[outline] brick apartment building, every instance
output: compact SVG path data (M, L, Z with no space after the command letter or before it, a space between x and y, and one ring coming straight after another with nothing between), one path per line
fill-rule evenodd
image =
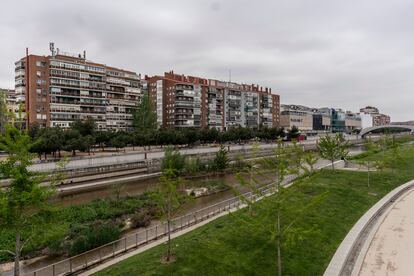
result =
M363 128L367 128L368 127L386 125L390 124L391 120L390 116L388 115L382 114L380 113L378 108L371 106L367 106L365 107L360 109L360 111L362 118L362 122Z
M221 130L225 130L233 126L238 126L256 128L261 125L271 127L279 126L279 118L280 102L279 95L272 94L270 88L263 88L256 85L250 85L227 82L191 76L180 75L170 71L161 76L146 77L147 84L150 97L156 107L157 119L160 126L178 128L187 127L206 128L204 127L215 128Z
M113 129L118 130L131 128L132 124L132 112L136 106L142 94L142 81L137 73L104 65L86 60L86 54L78 55L63 53L54 50L52 45L51 50L52 54L48 56L28 55L15 63L15 89L16 101L24 104L27 117L27 123L32 124L36 123L44 127L59 126L65 128L78 119L93 118L96 122L98 129Z

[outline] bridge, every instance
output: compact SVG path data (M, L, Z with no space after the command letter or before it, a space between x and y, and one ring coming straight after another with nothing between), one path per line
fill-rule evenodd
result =
M363 137L369 133L370 133L377 130L396 129L400 129L402 130L414 132L414 125L383 125L379 126L375 126L362 129L360 133L361 137Z

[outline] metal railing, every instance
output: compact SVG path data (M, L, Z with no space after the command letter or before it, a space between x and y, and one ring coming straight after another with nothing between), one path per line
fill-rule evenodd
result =
M129 251L140 247L165 236L168 234L167 227L167 223L163 222L155 226L147 228L141 231L126 236L120 239L91 250L36 270L29 273L28 275L40 276L47 275L67 275L81 271L91 266L125 253ZM224 212L230 211L232 209L242 207L245 201L241 199L243 197L249 200L255 200L259 199L257 195L247 191L242 197L237 196L207 207L173 219L170 226L171 233L173 233L199 223ZM274 182L260 188L261 194L267 196L274 193ZM294 180L295 176L290 175L284 180L288 183Z

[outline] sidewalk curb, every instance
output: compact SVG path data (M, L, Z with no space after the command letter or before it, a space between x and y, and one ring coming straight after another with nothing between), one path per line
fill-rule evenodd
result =
M371 233L376 231L377 227L380 223L383 216L387 211L393 205L394 201L403 195L408 191L414 187L414 180L413 180L401 185L390 192L381 199L362 216L351 229L346 236L337 249L323 275L326 276L351 275L358 272L358 265L362 265L361 257L365 256L364 252L366 243L370 243L373 237Z

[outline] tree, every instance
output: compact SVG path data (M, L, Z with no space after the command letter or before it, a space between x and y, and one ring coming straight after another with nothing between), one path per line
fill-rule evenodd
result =
M144 132L152 131L157 129L157 116L154 109L153 104L149 96L148 92L145 92L137 108L133 114L133 119L134 127L137 131Z
M96 143L98 144L102 151L106 150L103 148L110 143L109 142L112 136L112 133L107 131L99 131L95 133L95 135Z
M6 126L8 123L10 118L7 106L6 98L6 94L4 92L0 91L0 133L4 133L6 128Z
M383 160L384 166L392 169L392 173L394 173L396 168L401 165L402 161L403 163L403 158L402 158L400 146L396 143L397 144L393 144L391 148L386 151L385 157Z
M257 153L259 152L260 146L258 143L254 143L252 147L252 158L247 164L247 166L241 166L241 171L236 174L236 178L242 187L247 188L250 193L250 196L246 196L242 193L236 190L236 194L237 194L241 201L248 205L250 217L253 215L253 207L258 197L263 196L260 189L261 183L256 176L261 174L256 170L260 167L256 159ZM238 158L242 163L244 158L241 155L241 157Z
M31 237L22 235L24 230L30 228L29 218L35 215L48 206L47 201L53 192L52 187L45 187L39 186L43 178L29 171L28 168L32 163L32 155L29 151L33 145L30 138L27 134L21 132L14 128L8 127L4 136L0 136L0 149L8 153L8 160L0 162L0 175L11 180L10 185L0 190L0 221L1 227L6 227L14 230L15 236L15 247L14 252L6 250L4 250L13 255L15 260L14 275L20 275L19 264L22 250Z
M302 168L308 176L312 175L314 172L314 167L319 159L317 154L310 152L306 152L303 157L304 164L302 167Z
M283 187L282 184L285 178L291 171L291 167L300 159L296 155L302 153L291 148L284 147L279 139L278 145L274 150L274 155L270 157L265 157L261 162L260 173L267 175L269 173L276 176L273 188L274 194L268 197L263 193L261 189L256 188L258 184L251 190L253 201L257 198L263 198L262 203L255 206L260 206L263 215L253 218L248 222L256 224L258 228L268 223L269 220L273 220L274 224L269 233L270 240L274 243L276 252L277 275L281 276L283 271L282 257L283 249L292 243L302 240L304 236L313 231L313 229L307 229L295 228L295 223L301 219L311 207L321 200L320 196L315 197L311 202L302 208L288 211L296 214L295 218L289 221L283 221L283 213L287 211L285 202L289 200L292 196L288 189Z
M65 130L64 137L65 142L63 148L66 151L72 152L72 156L76 156L76 150L84 150L85 147L84 142L78 130L70 129L66 131Z
M335 160L339 159L343 159L348 155L348 151L347 149L349 146L343 135L339 133L338 133L334 136L328 135L328 134L321 138L318 144L317 143L317 148L322 158L323 158L327 159L331 161L331 165L333 171L334 169L334 164Z
M300 133L299 129L297 128L299 127L293 126L292 127L288 132L287 135L288 140L298 139L297 138L299 137Z
M293 144L291 148L286 154L290 154L292 168L291 172L296 175L299 176L303 167L304 156L305 152L303 146L299 144L296 140L293 140Z
M182 206L184 197L178 192L178 188L182 184L183 180L179 177L177 175L176 171L171 167L167 167L163 172L163 174L160 179L157 192L154 195L154 199L159 210L161 214L161 219L167 223L167 233L168 238L167 245L167 252L166 261L169 262L171 261L171 222L174 217L178 212Z
M185 167L185 157L181 155L181 153L177 150L175 150L171 147L167 147L164 154L164 158L162 159L161 166L161 170L164 171L169 171L170 175L172 172L175 176L179 176L183 171Z
M119 151L120 148L124 148L126 147L128 142L128 138L127 134L126 134L122 132L118 132L115 136L111 138L109 142L109 146L117 148L116 149L116 151Z
M96 128L96 124L93 118L89 117L87 117L84 121L78 120L74 121L71 126L71 129L76 130L80 133L81 136L86 136L90 135L93 136L95 132Z
M221 143L219 151L216 154L216 156L213 162L214 168L216 170L222 172L226 170L228 168L229 164L229 160L227 156L228 151L226 150L224 145L222 144Z
M373 143L371 139L367 139L365 143L365 145L368 154L372 154L376 153L379 149L379 147L374 143ZM375 167L375 163L373 163L373 161L369 159L368 159L363 162L367 169L367 184L368 188L370 187L371 169L373 167Z

